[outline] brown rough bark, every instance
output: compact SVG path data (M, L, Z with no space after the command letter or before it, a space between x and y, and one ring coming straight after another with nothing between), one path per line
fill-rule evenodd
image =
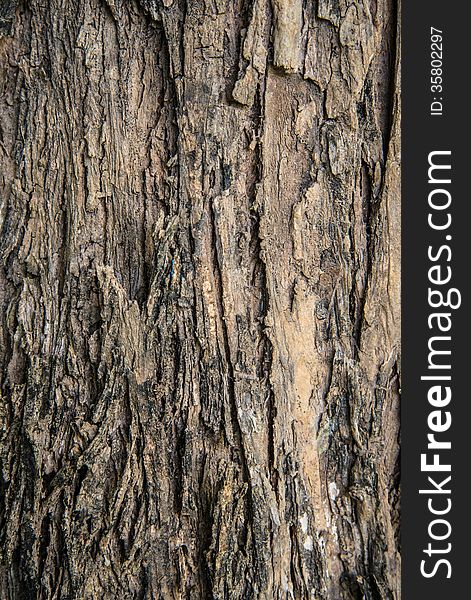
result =
M234 0L27 0L0 2L1 341L0 456L0 599L151 599L370 600L399 598L398 508L400 287L398 8L394 0Z

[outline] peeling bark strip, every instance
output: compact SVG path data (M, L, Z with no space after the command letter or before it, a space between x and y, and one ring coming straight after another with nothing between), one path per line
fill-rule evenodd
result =
M298 72L301 52L300 44L302 21L302 13L303 5L302 0L273 0L274 18L274 65L283 68L289 73L293 73Z
M10 35L0 40L1 314L0 599L151 599L370 600L399 598L398 510L400 210L399 189L398 18L394 1L290 0L223 1L147 0L31 0L19 3L13 20L9 3L1 2L2 34L12 24Z

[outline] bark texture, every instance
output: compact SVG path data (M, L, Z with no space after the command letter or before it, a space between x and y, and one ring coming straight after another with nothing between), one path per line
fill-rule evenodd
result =
M399 599L398 507L400 284L398 9L395 0L31 0L16 2L1 0L0 9L1 348L0 451L0 599L311 600Z

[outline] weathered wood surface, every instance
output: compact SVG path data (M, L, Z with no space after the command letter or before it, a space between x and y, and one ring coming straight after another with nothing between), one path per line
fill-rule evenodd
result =
M210 0L26 0L0 2L1 351L0 599L151 599L370 600L399 598L398 483L399 417L400 268L398 10L394 0L257 0L253 2Z

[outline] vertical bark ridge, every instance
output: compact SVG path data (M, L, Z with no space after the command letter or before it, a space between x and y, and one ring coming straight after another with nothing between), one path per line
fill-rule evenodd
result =
M393 1L276 0L193 2L182 0L87 0L82 3L32 0L19 3L14 20L11 2L0 9L0 176L2 185L0 301L2 305L0 490L1 598L107 598L311 600L399 598L398 508L399 388L399 134L397 8Z

